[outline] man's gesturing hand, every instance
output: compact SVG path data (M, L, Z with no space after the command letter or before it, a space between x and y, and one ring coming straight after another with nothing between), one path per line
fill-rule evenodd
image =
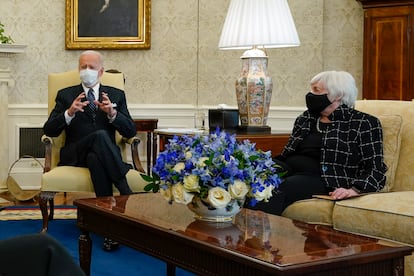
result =
M110 117L114 117L116 115L116 111L113 107L113 105L110 99L109 98L107 93L103 92L102 93L102 102L95 101L95 104L104 112Z
M83 100L86 98L86 94L87 93L83 92L79 94L79 95L72 103L72 104L68 110L68 115L71 117L73 117L78 111L83 112L84 112L84 108L89 102Z

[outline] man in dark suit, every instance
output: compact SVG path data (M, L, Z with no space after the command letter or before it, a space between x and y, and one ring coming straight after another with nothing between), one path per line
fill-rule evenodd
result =
M98 52L89 50L82 53L79 59L79 69L81 84L63 89L57 92L56 104L44 126L44 133L49 136L56 137L64 130L66 131L66 139L64 147L61 149L59 165L68 165L89 168L96 196L112 196L112 183L116 186L120 193L124 195L132 193L125 176L132 166L122 161L120 150L115 142L115 133L116 129L122 136L128 138L133 137L136 133L135 125L128 111L124 92L113 87L101 85L99 80L104 71L102 55Z
M128 111L124 92L113 87L101 85L99 80L104 71L102 55L98 52L89 50L82 53L79 58L79 71L81 84L63 89L57 92L56 104L43 128L46 135L56 137L65 129L66 137L65 144L60 153L60 165L67 165L89 168L96 196L113 196L112 184L114 184L122 195L133 194L126 180L126 174L132 166L123 162L120 150L115 142L115 130L128 139L136 134L135 125ZM119 244L105 237L103 248L108 251L118 248Z

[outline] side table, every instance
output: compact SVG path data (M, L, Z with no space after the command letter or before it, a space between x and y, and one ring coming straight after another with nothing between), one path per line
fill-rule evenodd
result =
M134 119L135 124L137 133L138 132L146 132L147 134L147 145L146 143L147 151L147 174L150 174L152 166L155 164L157 153L157 135L154 135L154 130L158 128L157 127L158 119Z
M256 144L256 148L265 151L271 150L273 157L277 155L282 151L288 140L291 134L287 133L274 132L270 133L245 133L247 132L239 133L236 132L236 139L240 141L247 139L251 142ZM155 130L154 134L159 137L159 152L163 151L169 139L173 138L174 135L190 135L199 134L200 132L193 129L178 129L170 128L168 129L159 129ZM209 132L205 132L206 134Z

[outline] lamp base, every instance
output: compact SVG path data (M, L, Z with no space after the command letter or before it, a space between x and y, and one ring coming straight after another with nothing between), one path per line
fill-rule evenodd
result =
M238 133L242 134L243 133L269 133L271 132L271 128L268 126L239 126L237 132Z
M269 133L271 128L267 126L266 127L272 93L272 78L267 73L267 64L268 58L265 52L256 48L254 48L245 52L241 58L242 60L242 70L239 77L236 81L236 95L242 132L257 133Z

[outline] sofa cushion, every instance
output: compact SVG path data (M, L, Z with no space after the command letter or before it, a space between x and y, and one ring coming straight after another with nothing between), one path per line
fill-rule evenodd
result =
M380 121L383 129L384 153L384 161L388 168L386 175L386 184L382 191L388 191L392 190L395 177L395 173L397 168L399 156L400 154L401 136L402 118L400 115L379 115L378 118Z
M335 202L331 200L327 200L323 199L314 198L312 199L301 200L292 204L286 208L282 214L282 216L301 221L314 224L332 225L332 214L334 203Z
M335 229L365 235L388 239L404 243L414 245L414 207L414 191L405 191L403 192L375 193L341 201L337 201L333 209L333 225Z
M356 104L355 108L378 117L381 115L397 114L402 116L403 120L401 134L401 149L399 153L398 164L395 174L395 180L390 188L390 191L399 191L414 190L414 158L411 156L414 151L414 101L376 100L358 100Z

